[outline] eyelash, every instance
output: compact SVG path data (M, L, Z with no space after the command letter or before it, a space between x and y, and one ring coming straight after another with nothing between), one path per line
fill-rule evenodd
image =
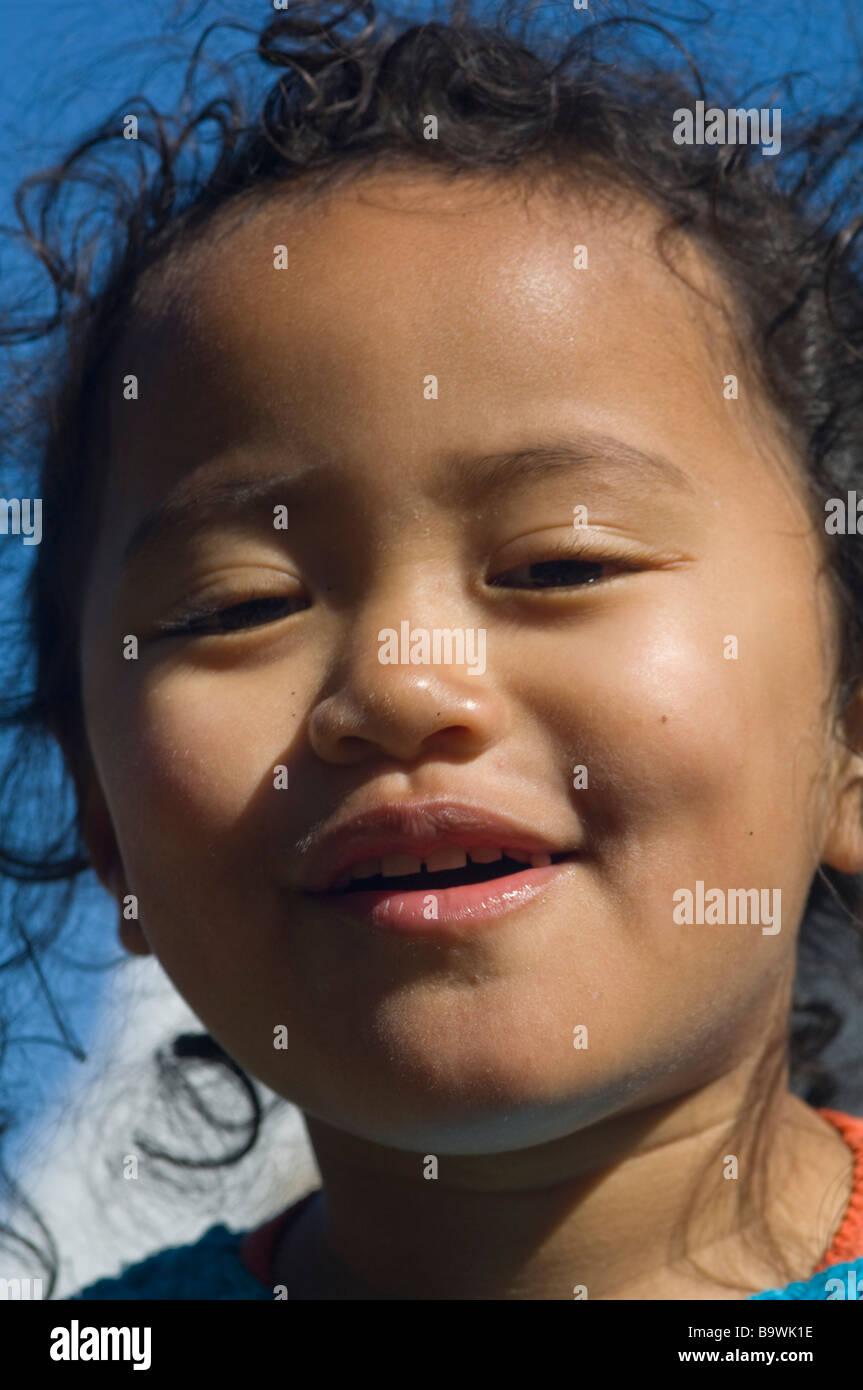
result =
M522 570L531 570L549 567L560 568L575 566L582 570L604 571L612 568L621 569L621 562L599 561L590 561L571 556L561 556L542 561L525 562L506 571L501 575L489 581L489 586L499 588L509 587L518 588L523 586L501 584L500 579ZM545 587L582 588L601 581L602 575L597 575L588 579L585 584L577 585L562 583L555 585L540 585L541 589Z
M224 621L233 615L239 616L250 611L256 612L274 605L281 607L299 602L295 596L273 595L246 600L223 608L213 607L190 608L181 613L177 617L159 625L161 636L212 635L224 635L230 632L274 622L287 614L266 617L259 623L228 622L226 626ZM208 628L206 624L222 619L222 626Z
M289 615L280 614L247 623L242 622L242 615L250 613L254 615L275 605L280 608L300 601L294 596L268 596L247 600L222 608L211 607L189 608L173 619L159 625L162 636L219 635L266 625ZM510 569L489 581L489 587L527 589L525 585L506 585L500 582L504 577L526 570L575 567L581 570L600 571L581 584L561 582L544 585L540 583L539 591L557 589L580 589L604 582L602 571L613 570L617 572L632 567L621 561L588 561L567 555L542 561L528 562ZM215 621L220 621L220 626L207 626ZM241 621L232 621L232 617Z

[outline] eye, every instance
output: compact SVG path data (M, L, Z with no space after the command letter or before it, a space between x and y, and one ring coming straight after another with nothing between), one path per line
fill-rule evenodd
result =
M278 621L303 607L308 607L308 601L295 595L276 595L251 599L222 608L214 606L204 606L188 609L176 617L159 624L159 632L164 636L223 634L264 625Z
M490 580L489 584L493 587L522 588L579 588L594 584L606 577L606 572L620 569L621 565L613 565L608 562L589 561L564 557L538 562L529 562L506 571Z

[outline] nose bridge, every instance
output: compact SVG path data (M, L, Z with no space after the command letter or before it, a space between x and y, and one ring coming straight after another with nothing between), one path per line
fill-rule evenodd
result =
M363 684L386 689L402 683L399 678L410 677L414 688L432 687L436 684L459 688L465 677L468 688L485 667L485 631L478 627L470 605L444 584L413 584L396 582L370 596L356 615L345 651L355 679Z
M443 747L441 740L457 740L459 750L482 747L504 722L498 699L485 678L485 633L480 640L472 606L458 578L437 576L425 564L418 566L407 561L389 569L359 603L343 636L338 664L325 695L312 718L313 740L320 755L340 760L355 754L357 742L405 759L415 758L429 736L436 736L435 747Z
M358 643L371 641L376 650L376 634L383 628L396 626L405 618L418 623L441 622L441 614L452 613L460 606L458 595L463 586L454 569L452 556L443 554L443 545L430 547L428 535L416 535L408 525L401 526L394 519L389 525L398 527L400 534L381 536L374 547L374 558L363 578L360 592L356 592L351 624L351 638Z
M370 590L356 616L351 635L352 658L363 667L368 663L380 678L394 667L404 667L415 673L425 671L433 684L436 675L445 682L471 672L478 673L485 644L485 631L476 625L476 615L457 573L430 557L422 562L409 558L388 569L388 574Z

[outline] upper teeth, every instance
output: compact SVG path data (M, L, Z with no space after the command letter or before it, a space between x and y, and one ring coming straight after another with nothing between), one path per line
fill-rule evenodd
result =
M424 860L406 854L396 854L377 859L358 862L348 872L351 879L362 879L380 875L387 877L407 876L422 872L424 866L428 872L464 868L469 860L478 864L490 864L506 856L534 867L541 867L550 864L550 856L546 853L529 854L524 851L507 848L474 847L466 850L456 847L445 847L428 855Z

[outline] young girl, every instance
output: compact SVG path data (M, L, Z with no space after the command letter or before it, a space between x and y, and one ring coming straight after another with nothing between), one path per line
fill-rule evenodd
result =
M56 286L67 354L50 396L40 479L44 529L31 592L38 675L32 718L60 744L74 785L85 857L115 901L125 950L155 956L208 1031L197 1047L301 1108L322 1178L322 1186L250 1233L220 1226L82 1290L82 1299L655 1300L852 1297L863 1268L863 1121L824 1105L799 1069L805 1037L788 1029L800 934L825 932L831 891L846 905L863 866L861 722L863 549L850 524L863 456L863 301L852 207L839 201L836 168L863 140L861 118L827 117L798 137L776 119L730 118L734 101L699 102L698 87L645 61L633 39L568 11L553 44L529 43L510 20L374 29L372 6L349 3L335 21L311 6L268 17L257 51L280 75L258 113L211 101L175 132L142 108L134 138L120 139L131 104L40 185L30 234ZM112 264L57 243L57 198L72 178L107 186L105 143L121 139L110 160L130 165ZM183 173L196 133L217 120L220 140L209 170Z

